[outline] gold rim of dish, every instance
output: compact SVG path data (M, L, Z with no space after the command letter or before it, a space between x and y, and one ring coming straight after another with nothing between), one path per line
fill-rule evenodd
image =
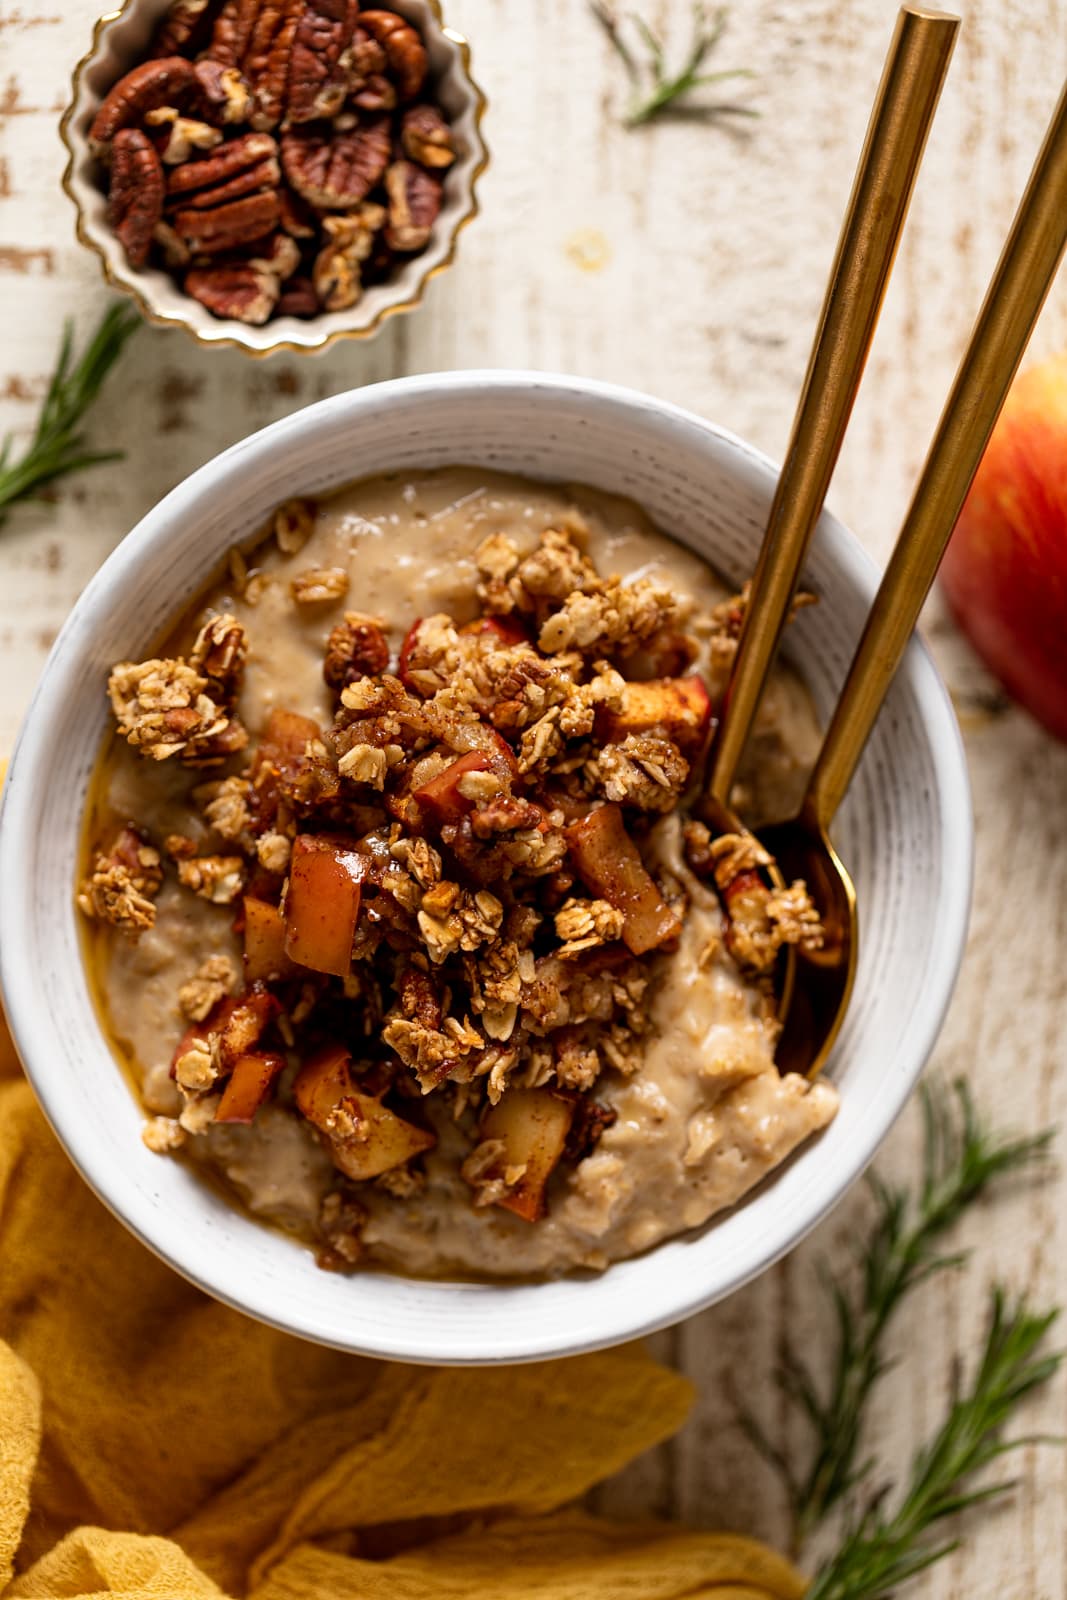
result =
M489 102L472 74L470 45L465 35L445 23L440 0L425 0L443 34L458 49L463 73L474 97L474 130L481 153L470 175L465 209L453 223L444 258L425 270L407 299L384 306L365 328L338 328L305 342L281 337L262 349L253 348L234 335L206 336L185 317L163 315L152 306L146 292L116 277L104 252L92 234L72 179L79 153L69 130L77 107L83 73L96 56L104 30L119 19L137 0L123 0L123 4L96 18L89 47L76 64L70 79L70 100L60 119L59 134L68 156L61 179L63 188L76 210L75 230L78 240L94 253L107 285L132 299L147 322L157 327L181 329L205 349L231 347L254 359L263 359L283 351L304 355L319 354L343 339L364 340L374 337L390 317L415 310L422 303L428 283L454 264L460 233L481 213L476 186L489 165L490 155L481 126Z

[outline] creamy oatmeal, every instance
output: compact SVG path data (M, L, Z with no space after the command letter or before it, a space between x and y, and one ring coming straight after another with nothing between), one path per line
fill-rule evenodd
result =
M771 973L783 942L817 945L822 933L802 885L773 892L738 836L712 837L690 807L744 610L704 566L621 501L460 468L359 483L321 503L290 502L148 662L116 664L109 687L116 723L97 786L81 890L102 1012L146 1106L145 1143L211 1170L253 1213L310 1241L324 1266L372 1263L415 1274L552 1275L629 1256L729 1208L835 1113L834 1088L776 1072ZM784 668L773 678L737 793L752 822L787 813L797 799L818 738L804 687Z

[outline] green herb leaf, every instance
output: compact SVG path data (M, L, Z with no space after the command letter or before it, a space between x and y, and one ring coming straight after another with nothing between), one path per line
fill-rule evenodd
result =
M624 121L634 128L671 109L708 118L725 114L755 116L759 114L746 106L727 105L679 107L678 103L693 90L733 78L754 76L743 68L703 74L700 69L721 38L727 19L726 7L710 13L702 0L695 0L693 11L693 32L689 50L681 68L673 74L667 65L663 43L649 23L637 13L628 14L629 31L609 0L590 0L591 8L623 64L632 87L632 99ZM627 36L628 30L643 50L640 61Z
M884 1493L876 1496L851 1524L838 1551L817 1574L804 1600L887 1600L900 1585L956 1549L956 1541L931 1538L931 1529L950 1516L1003 1496L1014 1486L1010 1481L972 1488L973 1478L997 1458L1033 1440L1002 1440L1001 1431L1022 1399L1053 1376L1061 1361L1061 1353L1040 1355L1038 1349L1058 1313L1033 1313L1023 1299L1011 1304L1001 1288L993 1288L985 1347L969 1389L955 1388L947 1416L929 1442L915 1457L903 1497L895 1512L884 1511Z
M18 460L11 461L15 441L9 435L0 447L0 528L11 506L19 501L36 497L41 489L63 476L110 460L121 459L122 451L87 451L81 429L100 389L125 344L141 322L136 312L117 304L106 313L79 360L73 362L73 324L66 322L57 361L32 439Z
M940 1246L945 1234L997 1179L1047 1161L1053 1130L1031 1137L1003 1137L984 1127L976 1113L966 1083L960 1079L951 1088L922 1086L921 1097L924 1131L923 1172L917 1191L889 1185L875 1175L869 1180L876 1204L875 1224L857 1252L860 1282L853 1293L842 1279L827 1273L823 1281L833 1309L836 1329L828 1387L820 1386L802 1357L787 1344L776 1380L781 1393L808 1419L815 1440L808 1469L783 1475L793 1511L796 1544L801 1544L835 1506L867 1479L872 1463L860 1458L861 1429L875 1384L886 1369L885 1336L894 1312L907 1295L935 1273L962 1264L965 1253L944 1253ZM781 1473L781 1456L749 1413L740 1421L753 1442Z

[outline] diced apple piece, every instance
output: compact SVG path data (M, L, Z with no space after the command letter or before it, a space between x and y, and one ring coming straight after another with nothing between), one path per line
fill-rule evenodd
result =
M430 1131L406 1122L383 1104L378 1097L359 1092L350 1074L350 1053L342 1046L329 1046L301 1067L293 1083L296 1107L326 1136L334 1163L348 1178L364 1182L396 1167L435 1146L437 1137Z
M293 1084L294 1098L300 1112L322 1130L328 1116L345 1096L356 1092L349 1070L351 1052L341 1044L331 1044L324 1047L302 1064Z
M438 775L413 791L413 799L417 802L428 822L439 828L447 824L457 822L474 808L476 799L463 793L460 785L463 778L471 773L490 773L493 769L490 757L482 751L471 751L453 762ZM505 791L505 782L500 780L500 793Z
M629 682L625 685L623 704L619 710L602 710L597 719L597 735L606 742L622 742L628 735L643 733L660 726L685 754L691 754L699 748L708 733L712 718L712 703L707 689L699 674L687 677L639 682Z
M224 1002L224 1009L213 1026L220 1029L220 1060L223 1070L229 1070L238 1059L252 1050L270 1024L281 1010L280 1002L260 983L251 986L239 996Z
M582 881L595 895L605 899L624 915L622 938L632 953L639 955L666 943L677 936L681 928L681 921L665 902L643 863L638 850L626 831L620 806L606 803L568 826L565 831L571 857Z
M258 981L269 982L281 981L294 975L298 969L286 953L286 923L280 909L269 902L247 894L244 898L244 960L246 977L250 983Z
M259 1107L266 1098L275 1079L285 1069L286 1061L284 1055L273 1053L250 1053L242 1055L236 1060L216 1111L214 1121L222 1123L251 1123Z
M352 944L361 904L361 882L368 862L358 852L325 836L299 835L293 843L284 913L286 928L285 952L292 961L317 971L343 976L350 970Z
M488 1110L482 1120L480 1132L483 1140L502 1140L505 1148L500 1160L501 1176L509 1169L524 1168L521 1178L497 1203L529 1222L536 1221L545 1214L545 1188L550 1175L561 1159L574 1114L574 1104L556 1096L548 1089L508 1089L499 1102Z

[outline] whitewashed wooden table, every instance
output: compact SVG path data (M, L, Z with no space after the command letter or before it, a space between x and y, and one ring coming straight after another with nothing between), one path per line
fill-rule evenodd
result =
M0 539L0 748L8 748L54 634L90 574L129 527L178 479L242 435L320 396L404 373L459 367L526 366L591 375L654 390L781 454L837 229L895 11L893 0L737 0L717 63L755 70L741 92L760 119L719 125L680 119L629 132L619 124L626 85L583 0L449 0L449 19L472 37L474 68L491 101L486 131L493 155L481 219L463 238L457 267L436 283L417 316L393 320L371 346L341 346L323 358L252 363L235 351L201 352L181 332L141 332L94 417L93 442L127 450L126 462L80 479L52 506L18 510ZM887 552L961 348L1067 65L1067 0L963 0L964 24L868 373L830 501L879 560ZM926 631L958 702L970 760L977 820L977 892L968 954L935 1065L968 1077L982 1106L1026 1130L1065 1118L1067 1004L1067 750L1053 746L1020 712L989 713L988 682L933 600ZM0 428L29 429L68 313L87 330L106 300L94 259L75 243L57 130L73 64L88 44L96 0L0 0ZM657 1350L696 1379L701 1397L688 1428L601 1493L607 1510L663 1513L785 1540L784 1504L773 1480L733 1422L736 1395L755 1405L773 1433L793 1437L768 1382L784 1328L815 1346L829 1331L814 1281L817 1257L845 1246L866 1202L857 1191L804 1248L733 1300L658 1338ZM1067 1179L1003 1196L960 1230L976 1254L966 1272L936 1280L907 1307L892 1340L903 1364L883 1383L874 1423L880 1451L899 1466L940 1415L952 1354L976 1350L990 1279L1067 1302ZM963 1548L914 1590L935 1600L1052 1600L1067 1594L1067 1459L1057 1447L1023 1452L1019 1487L1005 1509L971 1521ZM1067 276L1045 310L1033 353L1067 346ZM910 1112L894 1135L882 1161L901 1174L917 1162L917 1118ZM1062 1377L1025 1421L1065 1434L1067 1384ZM689 0L648 0L678 50L688 41Z

